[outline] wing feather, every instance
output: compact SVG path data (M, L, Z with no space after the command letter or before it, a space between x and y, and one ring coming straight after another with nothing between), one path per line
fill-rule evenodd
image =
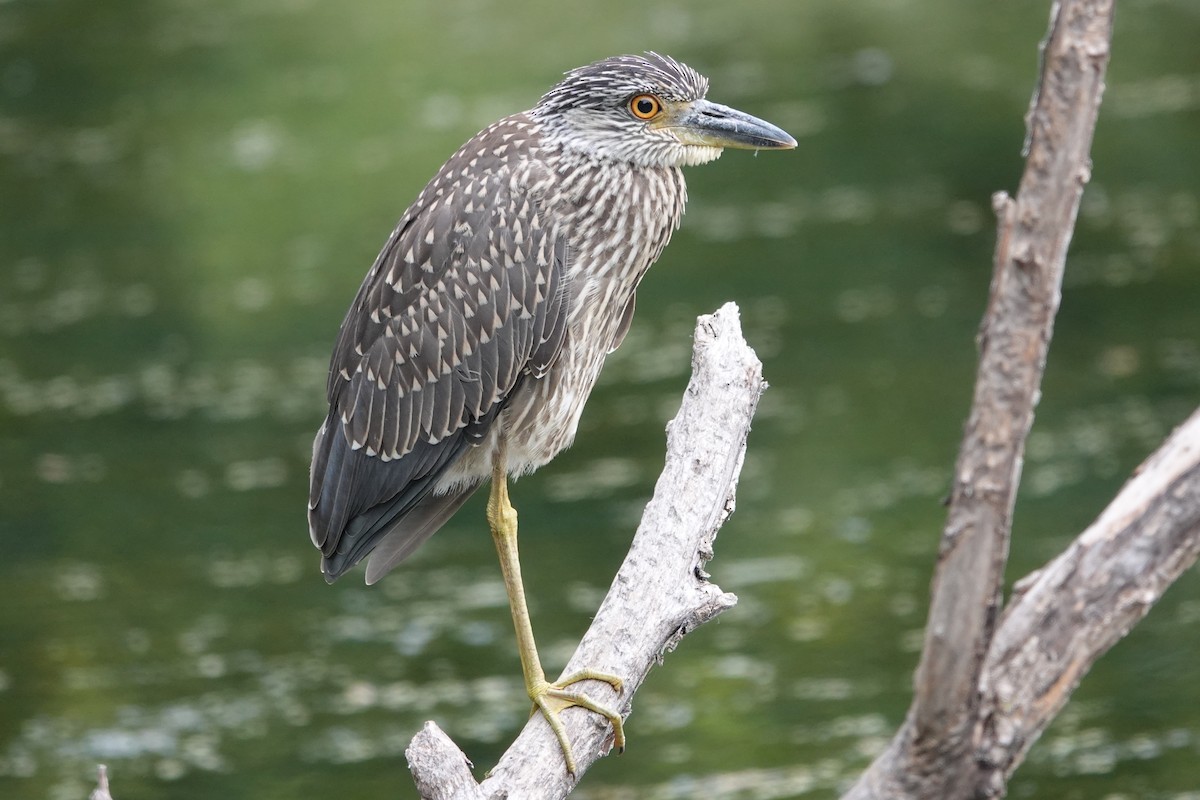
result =
M433 500L438 480L472 443L480 441L527 374L544 375L564 338L566 311L562 289L567 234L546 217L527 184L513 178L518 167L531 176L537 163L528 160L534 134L511 118L487 130L452 157L399 222L364 281L342 325L332 358L327 390L330 412L315 441L310 491L310 534L324 555L323 572L333 581L387 538L386 556L372 572L374 579L400 561L450 516L470 491L459 489L447 500ZM505 153L485 160L482 152Z

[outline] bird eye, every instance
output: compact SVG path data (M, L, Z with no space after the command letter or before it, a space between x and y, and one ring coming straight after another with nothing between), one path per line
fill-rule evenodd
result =
M631 113L640 120L649 120L658 114L661 110L661 103L659 99L653 95L645 94L634 96L629 102L629 108Z

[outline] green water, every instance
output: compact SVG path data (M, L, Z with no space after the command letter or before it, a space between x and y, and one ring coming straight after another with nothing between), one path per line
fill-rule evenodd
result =
M84 798L97 761L110 764L118 798L413 797L402 750L425 719L437 719L482 770L493 764L528 714L503 591L479 502L468 506L404 568L369 590L354 575L330 588L320 578L304 520L310 439L323 414L324 368L340 317L396 217L447 155L486 122L531 105L563 70L614 53L661 49L711 76L711 97L781 124L800 140L795 153L733 154L689 174L692 201L683 229L641 287L636 325L590 401L575 448L515 487L535 630L551 672L569 655L620 562L662 462L665 427L686 384L694 316L736 299L771 386L754 427L735 514L722 533L709 571L740 605L685 640L636 696L626 755L600 761L577 792L587 798L833 798L884 744L906 711L945 493L967 403L994 239L989 194L1018 182L1023 121L1048 8L1046 2L712 2L337 4L305 0L0 3L0 798ZM1200 7L1193 1L1122 3L1103 114L1017 512L1011 578L1050 559L1098 513L1131 470L1200 400ZM1012 782L1011 797L1193 798L1200 783L1200 586L1191 572L1091 674Z

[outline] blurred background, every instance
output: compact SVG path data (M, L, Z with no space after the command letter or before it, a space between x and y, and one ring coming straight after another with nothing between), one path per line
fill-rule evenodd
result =
M801 142L795 153L733 153L688 175L692 201L682 229L641 287L635 327L604 373L572 449L515 488L533 622L550 673L562 667L615 573L662 464L665 428L687 383L693 318L735 299L771 386L755 423L734 515L718 539L712 580L741 599L737 607L687 638L636 696L626 754L602 760L584 779L578 798L834 798L885 743L907 709L949 478L969 398L995 236L989 195L1018 185L1024 124L1049 4L808 0L553 3L225 0L0 2L0 780L3 798L85 798L98 761L110 764L117 798L414 797L402 750L425 719L435 719L485 772L528 717L511 624L479 496L400 570L368 590L358 572L328 588L304 522L311 438L323 415L326 362L343 312L397 217L446 157L487 122L530 106L565 70L614 53L662 50L711 76L710 97L779 123ZM1052 558L1095 517L1134 468L1200 401L1200 4L1133 0L1120 6L1109 83L1016 515L1010 581ZM1200 781L1200 584L1191 573L1092 672L1011 783L1011 797L1195 798Z

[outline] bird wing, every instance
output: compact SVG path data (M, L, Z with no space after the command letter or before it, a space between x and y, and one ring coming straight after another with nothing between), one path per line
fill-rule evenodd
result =
M310 534L324 556L323 569L331 581L359 560L387 535L390 551L408 553L419 541L405 547L403 519L423 502L426 507L415 517L442 523L464 499L460 491L435 496L431 493L438 479L468 445L481 439L522 380L543 375L558 354L565 333L564 271L566 235L550 222L527 181L516 181L504 161L489 169L472 169L469 156L486 152L486 142L475 152L470 142L451 159L404 216L372 267L343 323L332 359L328 386L329 414L315 441L309 505ZM410 533L421 541L433 533L425 524Z

